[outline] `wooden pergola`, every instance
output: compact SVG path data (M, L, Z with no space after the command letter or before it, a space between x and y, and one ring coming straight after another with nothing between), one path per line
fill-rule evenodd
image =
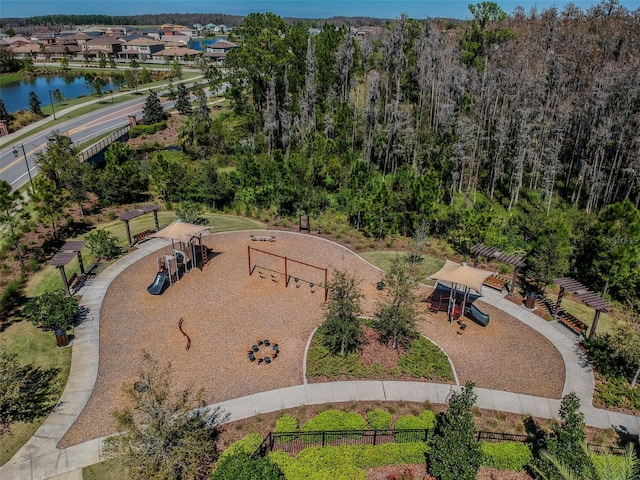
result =
M67 241L62 247L46 264L57 267L61 273L63 284L65 289L65 293L69 296L71 295L70 287L64 267L71 262L74 258L78 259L79 266L81 274L85 274L84 266L81 254L81 251L85 244L85 241Z
M159 223L157 211L161 208L155 204L150 204L140 208L128 211L123 213L118 216L119 219L125 222L126 230L129 246L133 246L132 236L131 235L129 221L140 216L153 212L154 216L156 231L160 230L159 229Z
M509 288L509 294L513 295L514 291L518 272L527 265L526 260L527 255L526 253L514 255L507 254L494 247L489 247L479 243L470 248L472 249L474 262L472 266L477 267L480 255L482 256L506 263L513 266L514 270L511 284Z
M591 291L585 286L579 282L569 277L561 277L553 281L560 286L560 290L554 311L554 317L557 319L563 297L566 291L572 293L586 305L595 309L595 314L592 326L589 333L589 338L592 338L595 333L601 312L607 312L611 309L611 305L604 299L597 294Z

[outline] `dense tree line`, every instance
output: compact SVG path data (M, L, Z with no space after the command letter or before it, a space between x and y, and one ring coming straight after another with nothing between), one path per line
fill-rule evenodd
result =
M321 33L310 38L302 24L289 25L274 14L250 14L236 31L244 40L242 48L229 53L226 64L230 73L228 94L239 122L234 132L247 138L233 150L239 180L235 200L260 209L276 208L279 214L318 213L329 207L345 212L353 226L374 237L410 233L426 219L432 234L445 235L463 253L474 243L485 242L508 250L530 250L537 275L544 284L570 270L594 282L594 288L607 289L606 274L587 272L570 260L586 246L584 234L595 233L596 214L609 205L622 204L617 218L635 222L628 214L640 205L639 158L640 80L640 14L623 9L616 0L607 0L585 12L571 5L560 12L556 8L505 15L496 4L486 2L470 7L473 20L457 28L434 21L420 22L401 16L386 29L355 40L345 27L326 25ZM635 233L617 239L628 247L640 243ZM632 277L638 277L636 248L629 263ZM612 231L600 238L612 242ZM625 286L637 289L636 279Z

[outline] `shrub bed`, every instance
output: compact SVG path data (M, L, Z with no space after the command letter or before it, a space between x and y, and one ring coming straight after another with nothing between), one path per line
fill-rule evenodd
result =
M318 414L314 417L305 423L301 429L302 432L331 431L358 430L366 430L367 426L366 422L362 416L353 412L346 412L339 410L328 410ZM322 440L322 434L316 435L308 435L303 437L303 440L308 443L314 443ZM325 440L328 441L344 437L342 434L325 434ZM350 434L349 438L358 438L359 435Z
M529 447L524 443L514 442L486 443L482 442L481 447L483 455L482 465L488 467L502 470L519 471L524 471L526 466L533 460L533 456Z
M435 428L436 416L434 412L429 410L424 410L419 416L407 415L398 419L395 426L395 430L406 429L424 429L432 430ZM403 432L403 433L395 433L396 441L400 443L413 442L420 442L425 441L425 434L422 432ZM426 438L430 438L430 435Z
M291 435L279 435L280 432L298 432L298 420L294 417L287 413L285 413L277 419L274 430L274 437L282 443L289 443L293 441L296 437Z
M420 463L425 462L426 444L420 443L390 444L371 446L355 446L347 445L323 447L311 447L304 450L294 459L284 452L273 452L269 454L269 458L280 467L288 480L308 479L323 480L330 478L334 480L353 480L366 479L366 475L362 469L397 464Z
M129 138L135 138L142 135L151 135L167 128L167 124L165 120L154 124L148 125L137 125L131 128L129 132Z
M428 380L439 379L449 381L453 379L450 365L446 354L439 349L434 343L423 337L419 337L411 342L406 352L401 355L399 359L399 364L403 372L417 378L423 378Z
M367 412L367 423L371 429L383 432L387 432L391 428L392 420L392 415L388 412L384 410L378 408Z

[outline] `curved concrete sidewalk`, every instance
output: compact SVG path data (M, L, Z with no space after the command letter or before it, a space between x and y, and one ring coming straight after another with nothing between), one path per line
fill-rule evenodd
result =
M99 360L99 323L102 300L111 282L126 268L138 260L170 244L168 240L154 239L140 245L138 249L116 262L83 287L81 305L85 310L85 317L74 333L71 371L67 385L57 406L29 441L0 470L0 478L20 480L43 480L56 477L69 480L81 479L83 467L102 461L101 439L96 439L61 450L57 449L57 444L76 419L88 401L97 377ZM445 403L450 392L461 387L451 385L420 382L354 381L310 384L269 391L225 401L209 407L220 407L229 413L229 421L247 418L259 414L305 405L351 401L405 401ZM631 434L640 434L640 418L633 416L592 408L594 379L587 362L579 354L576 340L558 325L544 321L524 308L507 301L497 292L485 288L485 296L481 299L503 310L526 323L549 339L561 353L565 363L566 375L563 393L574 391L579 395L587 425L605 428L615 425L624 425ZM547 418L556 418L560 404L559 400L485 389L476 388L478 407Z

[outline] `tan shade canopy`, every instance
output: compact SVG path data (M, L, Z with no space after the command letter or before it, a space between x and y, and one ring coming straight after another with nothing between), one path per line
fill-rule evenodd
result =
M484 282L489 276L493 275L494 272L475 268L467 265L446 260L444 266L438 271L429 277L431 279L449 282L469 287L480 293Z
M203 234L209 233L209 227L187 223L177 220L166 227L151 235L148 237L157 238L168 238L187 244L194 237Z

